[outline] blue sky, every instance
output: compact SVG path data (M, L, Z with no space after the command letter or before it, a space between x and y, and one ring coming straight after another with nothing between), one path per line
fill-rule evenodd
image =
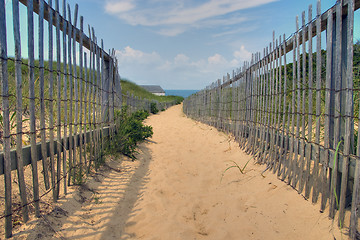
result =
M159 84L165 89L200 89L235 69L251 58L251 53L263 50L272 40L272 31L275 30L277 38L285 33L287 37L295 31L295 15L301 16L302 11L306 10L306 19L309 4L313 4L313 17L316 13L316 0L173 0L67 0L73 10L75 3L79 3L79 14L84 16L84 23L94 27L97 37L104 39L105 49L115 48L119 64L119 72L121 76L139 84ZM359 13L355 12L355 39L360 39L359 28ZM322 0L322 13L334 4L336 0Z

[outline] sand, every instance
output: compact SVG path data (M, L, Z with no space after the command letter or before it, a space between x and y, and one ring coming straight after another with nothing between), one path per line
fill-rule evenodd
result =
M268 171L261 175L266 166L256 164L251 157L240 150L237 143L229 136L211 127L189 119L182 112L182 106L178 105L147 119L145 123L153 126L154 134L150 140L141 144L137 160L133 162L125 157L108 158L107 163L98 174L90 178L83 187L71 187L71 193L61 199L51 213L38 220L34 219L27 224L20 227L14 237L16 239L171 239L182 239L186 240L199 239L332 239L344 239L335 223L327 217L327 212L319 213L319 207L306 200L292 188ZM222 178L225 169L233 164L229 161L234 161L242 166L250 159L243 175L235 168L227 170Z

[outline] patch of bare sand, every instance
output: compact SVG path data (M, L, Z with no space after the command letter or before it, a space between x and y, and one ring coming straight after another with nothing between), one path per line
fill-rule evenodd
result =
M220 181L223 171L231 165L230 160L236 161L242 167L251 157L242 152L236 143L230 140L228 136L211 127L194 121L185 117L179 104L157 115L152 116L145 122L154 127L154 135L151 140L142 144L140 149L139 160L132 162L128 160L108 160L109 169L100 173L100 179L91 179L84 189L75 190L56 205L60 208L58 216L52 214L45 216L48 222L34 221L22 227L16 238L40 239L62 238L71 239L220 239L335 239L341 239L340 233L335 223L328 219L326 212L321 215L318 205L313 205L285 183L277 179L275 175L265 172L265 178L260 175L266 167L255 164L251 159L243 176L234 168L226 172L221 182ZM53 229L42 229L49 225Z

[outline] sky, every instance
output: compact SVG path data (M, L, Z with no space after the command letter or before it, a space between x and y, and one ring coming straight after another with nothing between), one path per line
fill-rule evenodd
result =
M251 60L252 53L261 52L272 40L272 32L274 31L277 38L284 34L288 36L295 32L295 17L305 10L307 20L309 4L313 4L313 18L316 13L316 0L174 0L66 0L73 10L75 5L79 3L79 14L84 16L84 23L94 28L98 39L104 39L105 50L115 49L119 65L119 72L122 77L139 84L153 84L160 85L165 89L201 89L243 65L243 62ZM354 39L360 39L359 29L360 23L360 15L358 10L355 14ZM336 0L322 0L322 13L335 4Z

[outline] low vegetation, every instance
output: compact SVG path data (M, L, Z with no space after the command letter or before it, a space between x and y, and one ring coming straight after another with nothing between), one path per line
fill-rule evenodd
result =
M115 115L116 129L115 128L116 133L114 137L109 142L107 148L107 153L112 154L120 153L129 157L136 160L136 156L135 156L138 143L143 141L153 135L153 131L151 126L147 126L142 123L149 115L148 111L140 110L135 112L131 114L128 113L126 105L124 106L121 111L116 111Z

